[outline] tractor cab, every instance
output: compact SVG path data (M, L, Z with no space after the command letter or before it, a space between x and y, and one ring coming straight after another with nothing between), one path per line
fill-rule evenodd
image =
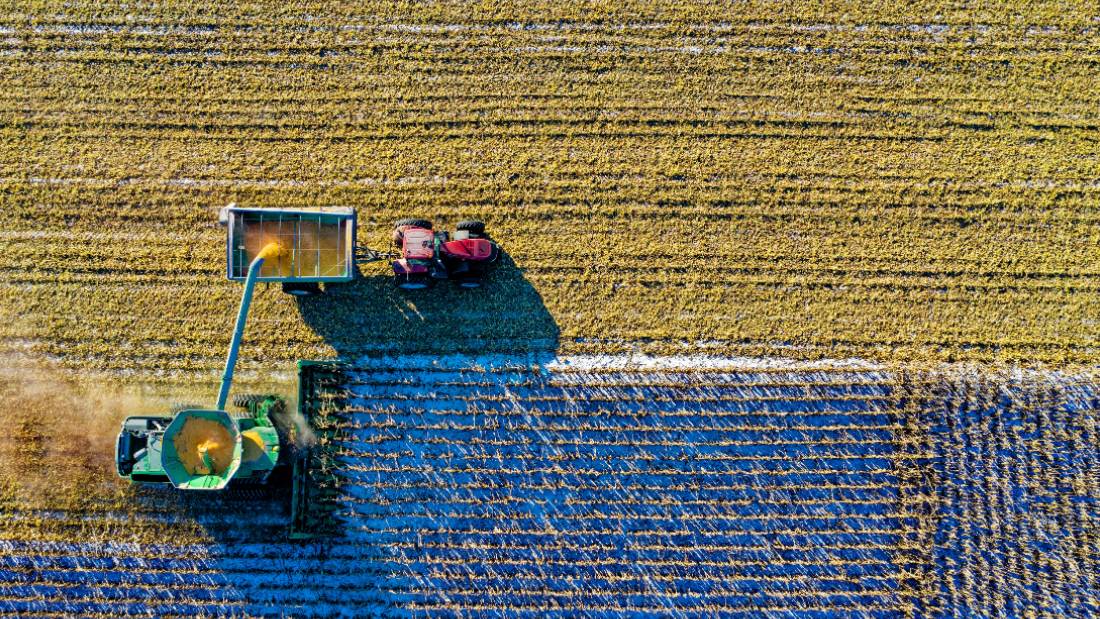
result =
M463 288L476 288L481 286L482 280L491 264L499 258L501 248L485 233L485 224L477 221L465 221L458 224L453 234L446 231L435 231L430 221L422 219L402 219L394 226L393 241L400 249L400 256L392 264L396 286L405 289L419 289L428 287L438 280L451 280Z
M492 259L494 252L493 244L489 240L478 238L466 238L443 242L440 249L445 256L453 259L474 262L484 262Z

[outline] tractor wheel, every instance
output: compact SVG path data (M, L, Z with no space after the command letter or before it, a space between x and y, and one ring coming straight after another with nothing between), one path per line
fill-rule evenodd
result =
M395 275L395 285L399 288L405 290L420 290L428 288L433 282L432 277L425 275L421 275L414 277L409 277L405 275Z
M456 230L461 231L467 231L471 238L485 237L485 223L474 220L468 220L457 223Z
M394 227L399 228L405 226L409 226L427 229L428 230L432 230L432 224L430 220L415 218L405 218L397 221Z
M322 290L319 284L315 282L298 283L294 282L284 282L282 285L282 291L293 296L302 297L314 296L322 294Z

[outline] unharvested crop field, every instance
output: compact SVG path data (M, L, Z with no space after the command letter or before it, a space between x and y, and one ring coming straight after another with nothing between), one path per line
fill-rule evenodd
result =
M274 290L258 304L245 367L265 370L333 348L454 347L456 340L506 350L528 338L524 311L534 302L548 312L569 352L643 349L668 353L705 346L714 353L1089 362L1094 357L1100 160L1097 153L1099 36L1094 5L1023 11L998 2L969 12L910 3L904 8L861 2L786 13L766 2L730 9L683 4L611 3L579 8L469 7L448 2L388 11L379 4L248 4L213 12L170 1L148 11L77 2L56 6L16 2L0 20L0 194L3 198L0 305L15 316L0 326L5 348L54 357L65 367L209 379L223 352L238 287L222 280L224 248L215 210L232 200L243 206L346 204L360 208L363 239L378 246L398 216L486 219L536 294L516 306L512 286L487 299L412 300L366 282L340 311L348 324L326 341Z
M1097 477L1100 455L1095 377L969 373L897 375L872 365L687 358L479 356L380 356L318 379L326 411L319 426L340 466L341 536L321 543L286 543L286 515L275 500L181 497L174 492L87 492L59 510L56 497L28 497L10 476L0 548L0 611L16 614L324 615L465 616L669 616L879 617L984 616L1086 617L1098 609ZM71 486L54 492L73 497Z
M728 614L750 616L1087 616L1100 614L1100 468L1094 367L1100 330L1100 11L1093 3L826 2L799 8L752 0L737 5L670 2L509 3L243 2L215 9L177 0L145 5L15 0L0 13L0 614L481 614ZM344 534L332 543L289 545L277 500L207 502L124 487L111 480L111 442L121 415L213 398L241 286L225 280L225 239L216 211L230 201L242 206L355 205L362 243L383 249L398 217L484 220L508 254L481 292L393 290L383 264L362 265L362 277L319 298L293 300L273 286L259 288L242 353L239 388L292 391L295 360L339 357L356 362L333 382L332 442L342 462Z

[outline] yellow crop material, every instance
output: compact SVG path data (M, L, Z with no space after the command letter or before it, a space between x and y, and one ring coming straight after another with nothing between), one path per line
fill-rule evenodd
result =
M264 455L264 441L258 432L254 430L249 430L242 433L242 461L247 462L255 461Z
M265 260L278 258L288 254L289 252L283 246L276 242L268 242L259 253L257 257L264 258Z
M186 421L183 427L174 439L175 448L178 456L188 472L196 475L223 474L233 459L234 441L228 429L215 421L199 418L191 418Z

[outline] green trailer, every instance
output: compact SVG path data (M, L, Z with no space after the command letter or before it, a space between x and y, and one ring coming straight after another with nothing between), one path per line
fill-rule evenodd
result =
M321 284L347 283L356 277L356 211L350 207L320 207L312 209L246 208L230 204L219 212L219 221L227 230L226 259L226 275L229 280L245 282L248 278L251 263L269 243L278 243L285 251L265 261L255 281L280 283L284 292L297 296L308 296L322 293Z

